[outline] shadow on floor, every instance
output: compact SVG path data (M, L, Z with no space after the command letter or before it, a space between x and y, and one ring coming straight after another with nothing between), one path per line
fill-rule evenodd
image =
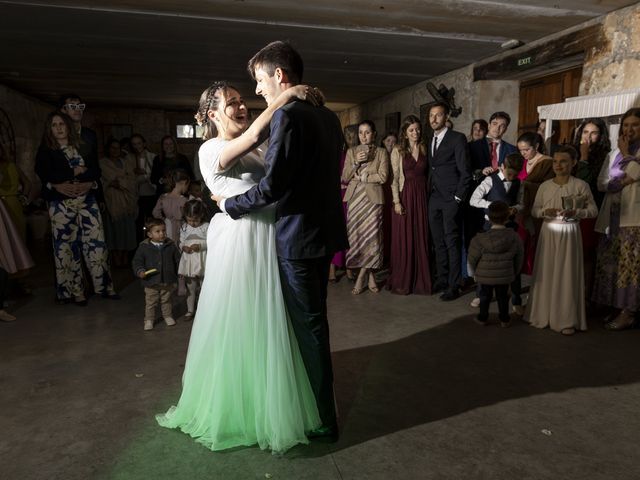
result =
M402 430L460 414L467 411L513 399L579 388L618 385L639 382L640 370L632 359L637 358L638 331L614 333L605 331L598 325L592 323L590 332L568 337L547 330L539 331L521 322L508 329L502 329L494 325L486 327L477 326L470 316L455 319L451 322L390 343L333 353L337 400L340 414L341 437L331 450L339 450Z

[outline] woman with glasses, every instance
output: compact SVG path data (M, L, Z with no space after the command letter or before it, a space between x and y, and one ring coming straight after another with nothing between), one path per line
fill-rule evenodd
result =
M83 257L90 274L95 293L111 299L119 299L114 290L110 272L101 216L96 199L100 171L97 162L82 157L79 152L79 140L71 119L65 114L58 112L51 112L46 119L42 141L36 157L35 170L42 183L42 195L47 200L51 223L54 253L56 288L56 302L61 303L74 303L79 306L85 306L87 302L83 281L81 257Z

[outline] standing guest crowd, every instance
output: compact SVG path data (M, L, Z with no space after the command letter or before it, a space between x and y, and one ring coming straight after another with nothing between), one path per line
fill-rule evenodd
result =
M376 148L376 128L371 120L363 120L358 126L359 144L346 150L342 178L350 247L346 254L346 265L335 261L330 279L337 281L336 268L346 268L346 276L356 283L351 293L379 292L379 269L389 267L385 287L395 294L439 294L442 301L455 300L469 284L476 284L472 307L481 309L476 321L485 326L488 321L488 305L494 297L498 300L501 326L508 327L511 313L534 326L570 335L587 329L586 306L608 309L604 328L618 331L636 326L640 302L640 216L634 208L640 179L640 109L631 109L623 115L616 149L612 150L607 123L601 118L584 119L574 131L572 145L558 145L545 141L538 131L521 133L514 146L503 139L512 120L506 112L494 112L488 120L475 119L468 139L449 125L449 106L438 102L431 106L426 120L433 134L424 142L421 119L411 114L404 119L397 134L387 133ZM523 304L521 274L532 275L527 305Z
M498 300L500 325L508 327L511 313L536 326L569 335L587 328L587 307L606 308L604 327L614 331L636 326L640 300L640 214L635 207L640 194L640 109L634 108L623 114L619 137L613 146L606 121L600 118L584 119L575 129L571 145L557 145L539 134L545 128L519 134L515 146L503 140L512 120L506 112L494 112L488 120L474 119L468 138L453 129L447 103L433 103L424 119L408 114L398 129L379 136L372 120L361 120L351 145L345 144L341 160L341 187L350 248L334 254L328 279L337 283L340 269L353 284L351 294L378 293L383 285L393 294L439 294L441 301L455 300L469 285L476 284L471 307L480 309L476 321L487 326L490 301ZM46 117L35 166L50 219L55 275L55 302L85 306L91 293L118 300L110 269L130 266L142 281L146 295L145 331L154 328L157 304L167 325L174 325L173 306L176 294L186 296L186 320L193 318L204 273L207 231L215 206L194 175L194 168L170 134L161 138L159 155L148 150L145 138L137 132L125 139L107 138L99 160L97 134L81 124L86 105L77 94L61 95L57 109ZM5 145L0 145L0 310L0 320L10 321L16 318L4 310L8 279L34 266L26 246L26 225L20 196L32 193L31 183L10 158ZM523 305L521 275L532 275L528 301Z

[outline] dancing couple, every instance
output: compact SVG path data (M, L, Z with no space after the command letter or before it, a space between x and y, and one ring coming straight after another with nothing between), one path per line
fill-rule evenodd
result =
M333 254L347 247L341 199L339 161L343 141L339 119L321 103L317 90L300 84L303 72L302 57L286 42L272 42L257 53L247 66L256 83L256 93L264 97L269 107L247 128L250 115L238 90L223 82L215 83L202 93L196 118L204 128L206 141L199 150L200 167L205 181L224 213L213 217L208 233L208 251L206 272L191 335L183 379L183 390L178 404L156 418L162 426L181 429L212 450L255 445L279 454L315 435L338 438L326 303L329 266ZM268 136L268 147L261 146Z

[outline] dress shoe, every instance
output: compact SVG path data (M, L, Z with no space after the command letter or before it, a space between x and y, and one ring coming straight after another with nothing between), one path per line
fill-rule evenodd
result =
M612 331L618 331L622 330L631 329L635 327L637 323L637 319L634 313L629 312L623 309L618 316L613 320L609 321L605 323L605 329Z
M326 426L322 426L318 428L311 431L307 435L307 437L319 440L321 439L333 442L337 441L339 436L337 426L328 427Z
M448 286L449 285L443 282L437 282L433 285L432 289L432 293L435 294L443 291L447 289Z
M446 291L440 296L440 300L445 301L451 301L457 299L459 296L459 291L456 289L451 289Z
M75 297L73 304L80 307L86 307L88 303L85 297L83 296L78 296L80 297Z
M3 309L0 309L0 321L9 322L15 321L16 319L16 317L10 314Z
M120 300L121 298L122 297L118 294L114 292L103 292L101 296L106 299L113 300Z

